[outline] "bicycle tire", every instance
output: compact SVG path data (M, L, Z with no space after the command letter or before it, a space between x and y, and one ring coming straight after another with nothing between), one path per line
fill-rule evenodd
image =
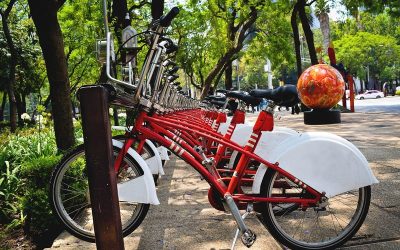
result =
M68 232L80 239L89 242L95 242L95 236L94 234L90 203L89 192L87 182L86 168L84 163L84 145L79 145L73 150L66 154L61 161L55 168L52 173L50 181L50 202L54 214ZM120 202L120 209L122 228L122 232L124 237L130 234L142 223L149 209L150 204L140 203L132 203ZM134 158L127 154L124 159L124 170L119 171L118 176L118 183L122 180L128 172L132 175L143 175L143 171ZM120 149L113 146L114 155L117 155ZM68 196L64 201L62 197L66 197L68 193L70 188L72 196ZM80 205L79 210L74 208ZM74 211L68 211L71 207ZM71 176L66 175L67 171ZM81 225L82 220L85 224Z
M332 197L328 201L329 204L325 206L325 210L316 211L311 207L303 211L299 205L296 209L289 209L283 213L277 212L276 207L295 204L267 203L262 206L260 220L276 240L286 246L292 249L305 249L309 250L324 249L334 249L342 245L356 234L363 223L367 215L371 198L371 187L367 186ZM273 186L278 174L274 169L268 169L264 177L261 187L260 194L266 197L270 197L278 192ZM315 213L314 228L308 228L308 222ZM343 213L351 216L346 227L340 224L345 221ZM354 215L350 210L350 205L343 202L353 203L355 207ZM320 241L314 240L319 235L327 240ZM292 224L294 232L286 229L289 224ZM296 237L298 233L304 233L304 238ZM332 223L322 224L330 219ZM358 196L351 192L358 191ZM337 232L336 227L343 231ZM335 229L327 228L331 225ZM340 216L336 212L342 213ZM330 234L325 236L321 234ZM304 212L304 216L300 215ZM344 198L340 199L341 195ZM346 206L344 210L343 206Z

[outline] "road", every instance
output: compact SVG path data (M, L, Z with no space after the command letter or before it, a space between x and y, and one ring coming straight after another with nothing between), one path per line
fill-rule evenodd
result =
M377 112L382 113L380 112L387 113L400 113L400 96L388 96L388 97L376 99L355 100L355 111L358 112ZM350 103L348 99L347 101L347 107L351 106L350 105Z

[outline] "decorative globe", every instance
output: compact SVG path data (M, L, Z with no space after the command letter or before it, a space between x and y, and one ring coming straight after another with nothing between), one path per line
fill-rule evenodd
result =
M331 66L324 64L318 64L310 67L303 72L300 77L297 84L297 89L300 100L308 107L314 109L329 109L336 105L343 96L345 89L345 84L342 75L336 69Z

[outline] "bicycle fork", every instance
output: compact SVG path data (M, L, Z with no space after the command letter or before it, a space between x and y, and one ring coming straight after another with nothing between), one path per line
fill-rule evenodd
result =
M256 234L254 233L245 225L244 220L246 216L242 216L234 200L230 194L226 194L224 197L225 201L231 212L238 226L238 230L240 231L241 235L241 240L244 245L249 248L253 245L256 240ZM247 213L251 212L252 208L248 206L248 211L245 212ZM236 240L236 236L233 243L233 247Z

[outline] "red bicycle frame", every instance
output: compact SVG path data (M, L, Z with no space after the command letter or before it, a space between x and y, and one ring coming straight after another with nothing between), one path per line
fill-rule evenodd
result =
M221 134L208 130L203 127L191 124L186 121L179 121L172 119L167 116L148 116L146 112L141 111L136 120L132 133L137 135L137 140L142 141L148 139L152 140L169 149L175 154L198 171L209 184L223 197L228 194L232 195L233 199L238 202L266 202L277 203L281 202L290 203L298 203L304 206L309 206L317 203L323 195L283 169L279 167L278 163L271 163L254 154L254 146L258 142L258 138L251 137L255 142L248 144L243 148L235 143L225 138ZM253 159L276 171L301 187L314 196L316 198L292 198L275 196L273 197L261 197L257 195L239 193L235 193L245 171L248 161ZM189 133L195 133L200 136L215 141L224 147L231 148L242 154L232 178L221 178L216 170L208 169L201 164L202 158L189 144L182 140L177 141L173 140L176 135L164 128L165 127L172 128L181 131L185 131ZM262 111L253 129L253 135L261 131L272 130L273 126L273 115L267 112ZM117 158L115 165L119 165L130 146L135 140L135 138L130 138ZM226 179L230 180L228 186L225 183Z

